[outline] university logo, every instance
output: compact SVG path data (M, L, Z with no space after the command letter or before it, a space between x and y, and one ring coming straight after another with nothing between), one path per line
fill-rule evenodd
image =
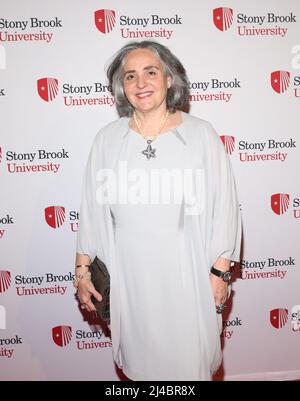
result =
M274 328L279 329L286 325L286 324L288 320L288 309L278 308L270 311L270 322Z
M8 271L1 271L0 269L0 293L2 293L4 292L10 287L11 283L11 273Z
M69 326L61 325L63 326L57 326L53 328L52 329L52 337L54 342L57 346L64 347L69 344L72 338L72 328Z
M271 73L271 85L274 91L280 94L284 93L288 88L290 84L290 73L287 71L275 71Z
M58 228L64 223L65 217L65 208L61 206L52 206L45 208L44 213L45 211L45 219L48 225L53 228Z
M279 194L273 194L271 197L271 207L274 213L280 215L286 212L289 206L289 204L290 196L287 194L277 193Z
M220 137L224 145L226 151L230 156L233 152L235 147L235 138L233 136L225 135L221 135Z
M233 20L233 10L230 8L221 7L213 10L213 21L216 28L222 31L226 31L227 30L231 27Z
M106 9L103 9L95 11L94 16L95 24L98 30L102 33L106 34L108 33L114 28L116 20L115 15L115 11Z
M54 78L42 78L37 81L37 87L39 96L45 101L47 102L52 101L54 100L58 93L58 80Z

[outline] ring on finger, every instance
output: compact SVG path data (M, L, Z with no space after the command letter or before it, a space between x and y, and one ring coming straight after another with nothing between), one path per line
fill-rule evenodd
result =
M227 306L223 303L220 303L222 304L216 306L216 312L219 314L221 314L224 310L226 307Z

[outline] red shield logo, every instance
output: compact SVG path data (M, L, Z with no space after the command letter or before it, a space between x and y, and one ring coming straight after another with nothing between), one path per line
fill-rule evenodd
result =
M108 33L114 28L116 19L115 16L115 11L112 10L102 9L100 10L95 11L94 16L95 24L98 30L103 33L106 34Z
M233 152L235 147L235 138L233 136L225 135L221 135L220 137L224 145L226 151L230 156Z
M271 196L271 207L274 213L280 215L286 212L289 206L289 198L290 198L288 194L283 194L279 193Z
M213 21L216 28L222 31L225 31L229 29L232 24L233 20L233 9L229 8L220 7L213 10Z
M57 95L58 91L58 80L54 78L42 78L37 81L37 87L39 96L45 101L48 102L54 100L54 99Z
M55 228L55 229L59 227L64 223L65 217L65 208L60 206L52 206L45 208L45 219L47 223L50 227Z
M72 336L72 329L70 326L66 326L64 325L62 326L57 326L53 328L52 329L52 337L55 344L61 347L68 345L71 340Z
M0 271L0 293L4 292L10 287L11 283L11 273L8 271Z
M279 308L270 311L270 321L273 327L277 329L279 329L281 328L287 323L288 319L288 309Z
M274 91L280 94L281 94L287 90L290 84L290 73L287 71L275 71L271 73L271 85Z

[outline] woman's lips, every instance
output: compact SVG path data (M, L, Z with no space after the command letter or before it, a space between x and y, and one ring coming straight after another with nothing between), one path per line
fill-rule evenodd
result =
M136 96L137 98L142 99L146 98L152 95L154 93L152 92L144 92L142 93L137 93Z

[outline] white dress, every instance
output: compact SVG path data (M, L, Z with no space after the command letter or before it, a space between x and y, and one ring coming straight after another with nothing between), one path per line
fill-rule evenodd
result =
M220 335L221 329L221 316L216 314L209 278L209 266L220 255L234 260L238 260L240 223L234 188L230 188L232 206L236 220L234 230L226 228L225 232L232 236L230 249L225 239L223 251L217 250L210 261L207 252L206 236L212 237L212 230L206 228L211 216L212 173L204 163L206 156L197 153L199 163L194 160L186 147L186 138L180 132L189 116L184 115L182 127L161 135L152 145L156 150L156 157L148 159L140 152L148 146L142 137L128 128L128 119L122 132L121 143L114 155L107 156L108 145L103 138L102 144L95 144L93 148L97 148L97 157L92 149L86 175L86 183L81 210L77 251L88 254L92 259L96 254L107 264L111 274L111 329L115 360L129 378L135 380L208 380L221 363ZM180 202L176 199L153 201L150 183L152 170L170 172L176 170L182 172L197 168L204 169L203 184L204 210L197 216L187 214L184 193ZM126 168L127 176L132 178L127 181L127 202L111 202L105 206L94 203L93 197L97 187L97 175L99 168L111 166L118 178L120 160ZM141 170L148 179L147 186L139 186ZM171 179L169 189L173 193L178 189ZM98 231L97 224L106 226L105 231ZM107 160L99 164L100 155ZM124 183L124 173L118 182ZM216 248L220 239L215 238Z

